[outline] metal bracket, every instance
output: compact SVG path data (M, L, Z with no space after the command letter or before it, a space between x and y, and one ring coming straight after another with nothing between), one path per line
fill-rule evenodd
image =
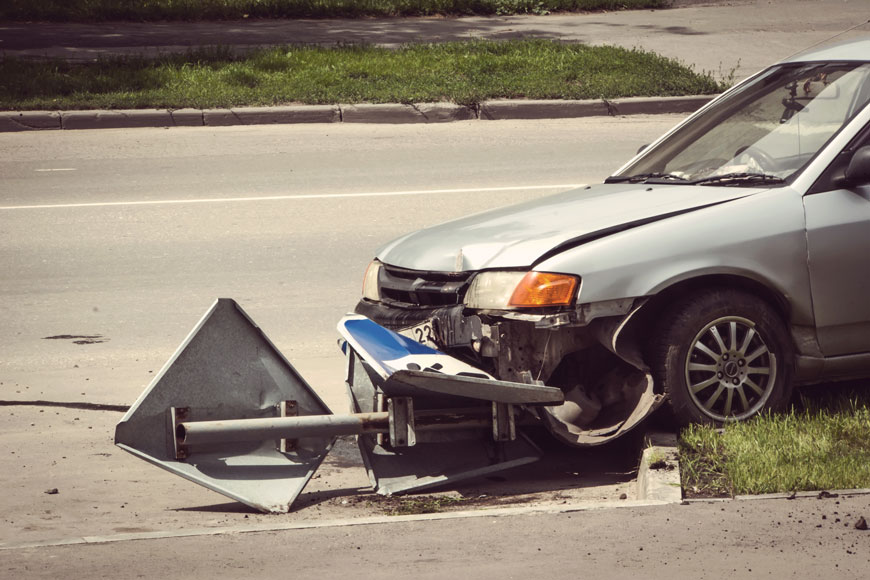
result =
M375 395L375 404L374 411L381 412L386 410L386 403L387 399L383 392L378 388ZM386 444L386 438L384 433L380 432L376 434L376 440L378 445L383 446Z
M177 460L183 460L187 458L189 454L189 450L187 446L183 444L181 439L177 436L178 430L178 425L183 422L189 419L190 411L190 407L170 407L168 410L169 424L171 425L170 438L173 442L173 451L172 455Z
M514 406L511 404L492 402L492 432L494 441L500 442L516 440L516 432L514 410Z
M277 406L279 415L281 417L294 417L298 416L298 405L296 401L290 400L279 402ZM285 453L296 451L298 444L298 440L283 438L279 440L278 451Z
M391 445L395 447L410 447L416 445L416 437L414 413L413 401L411 397L390 397L387 402L389 417L389 435Z

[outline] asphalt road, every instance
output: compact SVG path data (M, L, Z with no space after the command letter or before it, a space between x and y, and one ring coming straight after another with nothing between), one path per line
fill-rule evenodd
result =
M870 532L855 529L854 523L867 509L867 495L847 497L730 501L661 506L604 509L554 513L479 514L472 518L402 521L401 516L388 523L347 522L342 526L194 536L97 544L33 548L0 552L0 573L9 578L177 578L203 580L250 578L275 579L297 578L432 579L457 578L483 580L539 579L568 580L591 578L612 580L735 579L806 579L857 580L866 578L870 549Z
M410 229L598 180L615 170L631 153L678 121L678 117L631 117L564 121L464 122L447 125L314 125L81 131L0 135L0 320L0 490L0 547L75 537L268 524L272 519L153 467L113 447L112 432L121 412L110 409L87 411L68 404L131 405L217 296L235 298L335 412L345 412L344 360L336 344L336 323L358 301L363 271L378 246ZM628 462L592 476L588 457L571 457L553 468L562 481L541 483L541 463L510 478L511 492L539 505L634 495L626 486L639 451L619 452ZM356 453L332 452L288 521L309 523L370 514L367 478Z
M358 301L363 270L381 244L407 231L470 213L562 190L606 177L636 150L677 121L678 117L634 117L542 122L466 122L440 126L319 125L81 131L0 135L0 272L0 315L5 322L0 347L0 399L82 401L116 404L131 403L216 297L234 297L333 407L344 408L341 361L334 324ZM48 339L48 336L98 336L89 344L75 344L75 339Z
M461 215L602 179L638 148L678 120L672 116L457 124L441 126L276 126L155 130L115 130L0 134L0 320L0 401L47 400L129 405L217 295L235 297L334 409L343 409L341 358L335 346L334 322L357 301L362 271L378 245L404 231ZM637 507L618 499L565 512L568 489L545 489L547 501L532 502L531 512L487 512L471 518L404 521L400 518L362 519L372 509L354 502L366 485L364 471L347 469L344 455L320 469L303 513L290 518L259 515L113 449L111 428L121 414L42 406L0 407L0 578L113 578L142 577L217 578L260 577L467 578L646 578L863 577L870 559L870 535L853 527L858 517L869 514L867 496ZM112 542L23 548L21 542L102 535ZM319 526L326 514L345 513L348 525Z

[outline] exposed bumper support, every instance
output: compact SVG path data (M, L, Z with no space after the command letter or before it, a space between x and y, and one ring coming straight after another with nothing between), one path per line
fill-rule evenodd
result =
M545 408L543 416L550 431L564 442L581 447L600 445L617 438L632 430L664 402L664 394L654 393L654 383L650 370L642 358L640 346L631 328L632 318L644 307L641 301L626 316L599 319L590 325L590 329L600 344L619 358L620 363L605 375L606 388L624 395L622 406L624 412L615 416L609 424L596 424L590 427L578 425L570 419L578 416L577 412L568 414L564 411L574 405L584 404L572 398L572 392L566 393L566 403L560 406Z

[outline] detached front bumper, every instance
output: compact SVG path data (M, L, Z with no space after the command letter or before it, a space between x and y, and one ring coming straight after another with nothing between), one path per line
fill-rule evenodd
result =
M540 314L472 311L459 304L442 307L406 307L363 300L357 305L356 312L387 328L399 332L420 325L431 325L436 348L503 381L559 387L565 394L565 404L535 409L534 414L558 439L575 446L599 445L623 435L634 428L663 402L663 395L655 393L652 376L629 332L624 332L638 308L632 300L585 305L570 311Z

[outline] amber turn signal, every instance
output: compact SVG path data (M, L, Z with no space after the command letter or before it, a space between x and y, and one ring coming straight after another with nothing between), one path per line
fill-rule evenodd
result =
M579 280L577 277L563 274L549 273L531 271L526 274L517 286L510 299L509 306L514 307L538 307L570 305L574 301Z

